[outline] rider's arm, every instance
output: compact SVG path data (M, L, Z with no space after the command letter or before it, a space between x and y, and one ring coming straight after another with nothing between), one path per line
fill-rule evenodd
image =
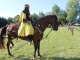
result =
M26 19L26 15L27 14L23 13L22 18L23 22L27 22L29 20Z

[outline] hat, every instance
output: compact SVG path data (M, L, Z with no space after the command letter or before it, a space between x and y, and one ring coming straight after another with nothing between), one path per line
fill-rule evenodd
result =
M29 5L27 4L25 4L25 7L29 7Z

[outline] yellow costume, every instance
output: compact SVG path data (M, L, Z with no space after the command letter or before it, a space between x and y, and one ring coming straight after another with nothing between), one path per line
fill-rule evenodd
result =
M33 24L26 23L28 22L23 22L23 19L26 19L26 14L22 12L20 15L20 19L18 20L22 21L19 27L18 32L18 36L22 36L25 37L29 35L33 35L34 33L34 29L32 25Z

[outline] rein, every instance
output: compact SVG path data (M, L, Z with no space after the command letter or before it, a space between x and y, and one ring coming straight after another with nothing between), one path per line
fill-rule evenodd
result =
M35 26L42 35L43 33L42 32L36 24L34 23L33 26L35 24ZM51 29L48 34L44 37L43 36L42 40L48 37L48 36L53 29Z
M53 29L51 29L48 34L44 37L43 36L42 40L48 37L48 36Z

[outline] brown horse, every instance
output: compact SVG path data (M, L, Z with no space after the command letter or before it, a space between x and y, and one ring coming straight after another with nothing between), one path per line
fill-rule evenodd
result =
M40 19L35 22L37 27L39 27L34 30L36 30L32 38L34 45L34 55L33 55L35 59L36 57L36 52L38 49L38 56L40 56L41 58L40 51L40 40L42 39L43 35L43 34L45 30L48 26L50 24L52 26L53 30L57 31L58 29L58 23L57 16L55 15L50 15L46 16ZM23 40L26 40L26 37L19 37L18 35L18 31L17 31L20 24L19 23L15 24L13 24L15 23L11 24L7 27L5 31L7 32L8 38L7 46L8 52L8 53L11 57L13 55L11 54L9 49L10 43L11 43L13 38L19 38ZM3 38L2 41L4 41ZM38 28L39 28L39 29L38 30ZM3 30L4 30L4 29L3 28ZM36 37L37 37L37 38L36 39ZM3 44L3 46L4 46L4 45Z

